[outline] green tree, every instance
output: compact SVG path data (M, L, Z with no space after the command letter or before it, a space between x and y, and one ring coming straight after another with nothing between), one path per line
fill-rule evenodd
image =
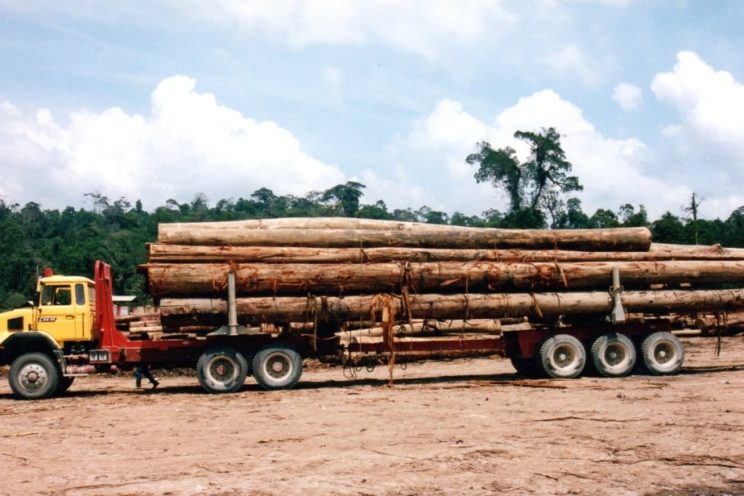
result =
M571 229L588 228L592 227L592 222L588 216L583 211L581 207L581 201L576 198L570 198L566 203L566 207L559 212L554 218L553 228L567 228Z
M267 188L261 188L251 194L252 207L251 209L256 217L262 217L271 218L283 216L286 212L289 205L289 198L275 195L273 191Z
M632 204L626 203L619 208L618 214L621 221L621 225L625 227L640 227L649 225L648 215L644 205L639 205L639 209L636 213L635 208Z
M674 216L671 212L666 212L657 220L651 224L652 237L655 242L670 243L684 243L685 237L685 227L678 217Z
M478 143L479 150L465 158L469 164L479 166L474 176L478 183L489 182L497 189L502 188L506 191L509 201L509 209L504 217L503 224L518 227L540 227L545 225L546 214L554 210L562 195L583 189L577 177L569 175L573 166L567 159L560 143L560 134L552 126L538 133L523 131L515 132L514 137L526 143L530 151L527 161L520 163L514 148L508 147L494 150L488 142Z
M468 216L460 212L454 212L450 219L450 224L453 225L475 227L485 227L485 221L478 216Z
M323 193L322 200L333 202L336 212L343 216L350 217L355 217L359 210L360 200L363 195L362 189L366 188L366 185L353 181L348 181L344 184L334 186Z
M590 226L594 228L606 228L619 227L620 223L616 214L612 210L600 208L596 210L594 214L590 218Z
M427 206L423 206L416 212L416 216L418 221L432 224L448 224L449 218L445 212L433 210Z
M415 222L419 221L417 214L409 207L405 209L395 209L392 214L392 218L395 220L411 222Z
M744 205L734 210L734 211L725 222L726 228L723 242L727 245L734 247L744 247Z
M387 207L384 201L379 200L374 204L370 204L362 205L359 210L357 214L359 218L376 219L386 220L392 218L391 214L388 212Z

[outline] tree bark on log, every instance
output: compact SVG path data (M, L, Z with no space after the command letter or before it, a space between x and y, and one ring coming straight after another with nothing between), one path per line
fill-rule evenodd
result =
M458 294L454 295L422 294L410 296L408 310L404 308L403 299L389 295L334 297L275 297L237 298L237 309L241 323L256 324L267 322L313 322L317 316L338 321L361 319L379 321L382 308L386 306L393 312L396 321L406 320L409 314L412 318L431 319L494 319L511 316L541 318L546 316L588 314L608 314L612 307L612 297L606 292L579 292L573 293ZM627 312L647 313L663 313L670 312L685 313L727 311L744 308L744 289L728 290L670 291L624 291L622 301ZM163 321L184 319L194 322L202 318L207 321L224 318L227 311L227 302L221 299L162 299L160 309Z
M572 291L610 287L612 267L618 267L622 284L626 287L646 287L651 284L677 285L682 283L703 284L735 283L744 280L744 261L670 261L664 262L511 263L476 262L409 263L357 264L147 264L141 268L146 271L150 293L156 298L180 295L212 295L226 292L228 272L235 272L237 292L241 295L258 295L265 294L282 295L310 293L332 295L359 293L399 293L404 283L416 293L485 291L514 292L522 290L563 290Z
M502 325L499 319L473 319L466 321L461 319L445 320L422 320L418 319L411 323L403 323L395 325L393 331L396 337L412 335L433 335L470 334L498 334L505 330L516 330L530 328L530 324L526 322L516 325ZM348 338L363 337L381 337L384 333L383 327L375 326L367 328L339 331L337 335Z
M384 247L360 249L353 248L276 247L175 245L155 243L148 245L150 263L214 263L219 262L252 263L379 263L408 261L421 263L455 261L535 262L626 261L715 260L744 260L744 249L722 249L719 245L709 246L662 245L652 244L648 252L615 252L506 249L498 250L476 249L436 249Z
M460 226L386 220L336 217L299 217L291 218L253 219L247 220L183 223L163 223L158 226L158 234L164 236L170 236L178 232L197 230L212 230L216 231L236 228L246 230L308 229L378 230L401 231L413 230L420 231L438 231L467 230L472 228Z
M174 228L172 224L160 224L158 242L168 244L202 245L320 247L339 248L347 247L362 248L381 246L439 248L475 248L496 249L505 248L560 249L596 251L648 251L651 240L650 231L646 228L591 229L561 230L532 230L469 228L447 228L432 230L413 229L405 230L314 229L249 229L228 226L217 229L194 224L189 228Z
M675 253L681 256L686 255L692 258L697 257L716 256L740 258L744 252L744 248L729 248L723 247L719 244L707 245L689 245L661 243L652 243L650 247L649 251L661 253Z

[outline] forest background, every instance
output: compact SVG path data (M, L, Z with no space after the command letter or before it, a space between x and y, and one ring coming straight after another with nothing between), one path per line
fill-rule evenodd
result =
M42 209L42 202L29 202L22 206L0 199L0 310L24 306L33 295L37 278L49 266L58 274L92 276L94 260L101 259L111 264L115 282L115 294L137 295L139 304L150 303L143 278L136 268L147 260L146 243L156 241L158 223L217 221L264 218L337 216L406 221L478 227L529 228L557 228L568 229L648 226L655 242L687 244L719 244L730 247L744 247L744 206L737 208L725 219L701 219L696 216L700 200L694 197L677 213L667 212L657 219L650 219L643 205L624 204L614 208L600 208L591 213L584 212L580 200L570 194L583 189L578 177L570 176L571 166L562 150L558 131L550 128L535 132L517 131L514 136L525 142L531 151L523 162L510 147L493 151L488 143L479 143L477 151L465 160L476 167L474 178L479 182L489 182L507 194L510 203L503 211L488 208L480 215L469 216L458 212L448 213L426 207L389 210L383 201L364 203L364 184L352 181L336 185L326 190L309 192L303 196L279 195L267 188L261 188L244 197L217 200L212 206L203 193L184 203L171 199L151 211L144 210L139 199L133 203L127 198L111 199L99 193L86 193L86 208Z

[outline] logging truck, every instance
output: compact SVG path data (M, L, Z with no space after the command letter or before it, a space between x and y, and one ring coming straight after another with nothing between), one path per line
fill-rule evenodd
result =
M10 365L8 380L14 395L24 399L38 399L64 393L78 376L127 370L145 364L156 367L194 367L200 384L208 393L236 392L251 373L264 389L292 388L300 379L303 358L336 356L352 352L363 358L388 359L395 353L400 359L444 356L448 353L497 354L509 357L519 373L532 376L540 372L559 378L577 377L585 367L588 350L598 371L604 376L623 376L631 372L636 362L637 349L645 368L655 374L674 374L682 366L684 351L678 339L669 332L669 321L662 318L647 320L642 323L621 323L601 318L563 329L534 327L530 330L506 331L497 336L470 339L402 340L383 333L383 340L375 343L351 343L341 350L338 339L315 340L312 334L277 334L244 332L234 319L237 305L232 289L227 297L228 324L207 336L187 339L175 337L150 340L133 340L115 325L110 266L96 261L94 280L80 277L54 275L40 278L33 306L0 314L0 364ZM347 315L363 313L349 308L367 303L351 300L345 303ZM473 300L473 312L485 315L479 308L485 303ZM382 313L393 310L381 306ZM623 320L615 312L615 320Z
M670 313L723 312L744 307L744 289L679 288L678 284L744 281L744 254L728 249L650 246L650 233L645 247L616 252L618 241L609 237L612 249L566 252L553 237L535 250L520 252L520 245L482 249L465 230L447 240L450 232L417 227L416 235L435 232L450 243L435 241L435 245L393 246L383 232L334 234L333 243L346 245L320 249L293 244L303 232L293 227L275 230L281 246L273 246L266 232L251 232L253 246L240 246L240 240L231 239L229 247L200 246L190 251L184 240L173 241L172 250L160 243L150 245L150 262L146 267L150 291L160 304L160 319L164 329L185 329L195 322L209 326L209 332L193 334L169 332L143 338L116 326L111 267L100 260L95 263L93 279L47 274L39 280L32 306L0 314L0 365L10 365L8 381L16 398L38 399L64 393L78 376L143 367L195 369L200 386L210 394L239 391L250 374L263 389L289 389L299 382L305 358L315 358L357 366L456 356L500 355L509 359L520 375L571 379L587 371L606 377L622 377L639 370L658 375L676 374L683 365L684 347L671 330ZM499 322L512 318L522 323L516 326L496 326L487 333L445 332L400 336L401 323L461 320L486 319ZM343 339L349 323L364 320L379 328L379 339ZM215 245L226 237L213 228L200 243ZM360 238L380 238L388 247L363 247ZM187 226L177 231L194 237L195 228ZM179 297L178 291L197 294L198 298ZM452 238L458 242L457 250L450 249ZM681 270L692 263L695 270ZM581 238L573 230L566 235Z

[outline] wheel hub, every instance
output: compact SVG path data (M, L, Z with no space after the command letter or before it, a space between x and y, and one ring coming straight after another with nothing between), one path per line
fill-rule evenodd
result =
M222 359L215 362L211 368L212 374L215 378L220 380L224 380L231 377L234 373L233 368L231 363L226 360Z
M37 390L44 386L47 380L47 376L43 368L35 364L29 364L20 371L20 381L26 389L33 390Z
M266 367L267 373L276 379L280 379L284 377L291 372L291 364L288 359L288 358L280 354L271 357L267 360Z
M555 360L557 365L561 367L564 367L570 364L573 360L573 354L568 350L564 348L560 348L557 352L555 356Z
M623 350L616 347L608 348L607 354L606 352L605 357L608 364L614 366L619 364L625 360L625 354Z
M661 363L665 363L669 361L673 356L673 354L666 344L662 344L657 347L655 354L656 360Z

